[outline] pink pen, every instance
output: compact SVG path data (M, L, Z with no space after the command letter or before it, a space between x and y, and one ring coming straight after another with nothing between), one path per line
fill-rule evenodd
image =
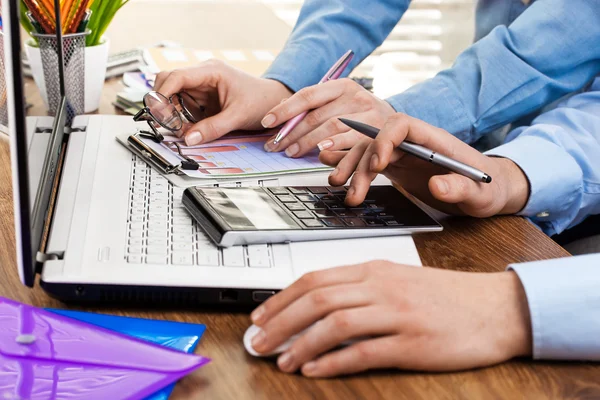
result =
M348 50L329 70L318 83L319 84L338 79L351 61L354 55L353 50ZM291 132L304 118L308 114L308 110L291 119L287 122L285 124L278 133L273 143L277 144Z

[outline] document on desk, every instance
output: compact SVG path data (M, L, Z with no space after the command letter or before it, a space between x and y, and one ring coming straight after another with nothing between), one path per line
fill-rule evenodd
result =
M182 138L178 138L174 136L165 136L163 143L157 143L150 139L143 139L145 144L172 164L179 165L184 159L181 154L197 162L199 167L195 170L181 170L182 173L192 178L206 179L225 178L241 178L260 177L330 170L331 168L321 163L318 159L318 152L312 152L301 158L289 158L283 152L277 153L269 153L264 150L264 144L273 135L269 134L239 134L227 136L209 143L193 146L186 146Z

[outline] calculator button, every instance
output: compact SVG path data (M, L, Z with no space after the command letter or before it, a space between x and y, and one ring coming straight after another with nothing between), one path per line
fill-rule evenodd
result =
M329 210L314 210L313 213L319 218L332 218L338 216L333 211Z
M303 203L294 202L296 203L285 203L285 206L291 211L301 211L305 210L305 207L301 204Z
M306 219L302 221L306 227L321 227L323 226L321 222L319 220L313 219Z
M293 213L297 218L302 219L310 219L314 218L314 217L311 212L307 211L294 211Z
M362 217L373 215L372 214L372 213L368 210L360 208L354 208L350 210L357 216Z
M311 193L316 194L328 194L329 192L327 188L328 187L309 187L307 188Z
M370 203L372 204L366 204L365 207L366 208L370 210L379 210L383 211L384 209L385 208L381 207L374 203Z
M328 187L329 191L333 194L340 194L345 195L346 193L346 189L343 187Z
M310 195L296 195L297 199L303 202L315 202L319 200L314 196Z
M339 198L337 196L330 194L326 195L322 195L320 199L322 200L320 201L332 201L339 202Z
M289 195L278 195L277 197L281 202L286 203L294 203L297 201L293 196Z
M357 215L352 211L349 209L347 209L343 208L345 209L340 209L335 211L335 212L338 216L343 218L354 217Z
M311 193L307 188L299 187L291 187L289 189L291 193L298 195L310 194Z
M375 212L374 215L375 216L381 219L393 219L394 217L388 213L384 211L377 211L379 212Z
M386 219L382 221L384 222L386 226L399 226L403 224L398 223L396 220L392 219Z
M361 219L356 217L352 217L350 218L343 218L342 221L349 227L362 227L366 226L365 222Z
M272 194L277 195L284 195L289 194L288 190L284 187L272 187L268 189Z
M328 218L326 219L322 219L321 222L325 225L329 227L344 227L345 225L342 221L336 218Z
M383 221L375 218L363 218L363 220L366 224L367 226L372 227L382 226L384 225Z
M316 203L304 203L304 206L309 209L312 210L327 209L327 207L324 203L318 202L314 202Z

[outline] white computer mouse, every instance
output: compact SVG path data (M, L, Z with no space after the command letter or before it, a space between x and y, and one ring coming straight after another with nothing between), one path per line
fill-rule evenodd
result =
M295 340L304 333L307 329L291 337L285 342L272 351L268 353L260 353L256 352L252 346L251 342L253 337L260 331L260 328L255 325L251 325L246 331L243 338L244 345L248 353L256 357L270 357L275 356L284 352L289 349Z
M253 337L260 331L260 328L255 325L251 325L246 331L243 338L243 342L246 349L248 353L256 357L273 357L278 355L286 351L291 347L295 340L311 328L314 324L304 330L295 335L291 337L285 342L272 351L268 353L260 353L256 352L252 346L251 342ZM369 338L357 338L359 339L354 339L343 342L340 346L347 346L352 344L360 340L364 340Z

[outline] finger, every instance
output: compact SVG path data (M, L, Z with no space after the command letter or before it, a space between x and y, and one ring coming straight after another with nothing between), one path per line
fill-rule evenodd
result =
M329 181L333 186L340 186L344 185L356 170L363 154L371 141L371 139L361 139L346 155L342 160L340 160L335 170L330 174Z
M183 90L196 88L204 86L214 87L218 78L216 74L216 70L213 63L208 64L204 63L197 67L181 69L177 69L171 72L160 85L156 84L154 89L167 97L168 97Z
M159 91L159 89L163 84L166 79L167 79L171 72L172 71L163 71L158 74L155 79L154 87L153 87L155 91Z
M376 140L383 142L389 142L388 146L398 147L402 141L406 140L423 146L435 152L442 154L473 166L479 168L487 165L486 157L478 151L442 129L437 128L417 119L403 114L397 113L389 118L379 133ZM378 154L379 158L378 170L382 170L387 163L385 158L386 154Z
M309 112L302 122L278 143L276 145L271 141L267 141L270 151L279 151L286 150L286 155L298 157L315 148L317 143L321 140L329 136L349 131L350 129L338 120L337 116L344 112L349 111L347 106L344 108L337 100L318 109ZM314 136L315 131L320 139L311 141L312 145L309 147L307 142L302 140L307 135Z
M365 275L364 265L358 264L353 266L331 268L324 270L311 272L304 275L287 288L275 295L271 297L255 310L251 313L251 318L254 324L261 326L293 302L306 293L317 288L348 283L358 282L364 279Z
M347 155L348 151L330 151L324 150L319 155L319 159L322 163L333 167L337 166L340 161Z
M286 352L279 357L279 367L285 372L294 372L305 363L315 359L321 354L334 348L351 339L364 338L368 336L379 336L393 333L397 322L391 318L385 318L381 315L386 312L379 306L367 306L366 307L339 309L331 313L300 336Z
M318 288L305 294L281 311L262 326L262 335L256 335L258 339L251 344L258 353L268 353L283 343L292 336L304 330L327 315L338 310L365 306L372 301L372 294L365 291L363 286L356 283L351 283Z
M401 354L403 350L399 348L401 344L398 336L386 336L378 338L363 340L337 351L326 354L314 361L309 362L303 365L301 370L304 375L310 377L331 377L335 376L353 374L376 368L393 368L398 365L397 354Z
M349 149L356 145L360 140L364 139L364 135L358 132L353 130L349 130L349 131L332 136L318 143L317 146L320 151L329 150L327 151L344 150Z
M350 131L349 127L341 122L338 118L341 116L352 119L361 120L366 119L367 113L354 114L354 112L358 112L357 103L351 101L352 99L348 96L342 96L326 104L309 112L299 124L286 136L279 143L267 142L271 151L279 151L286 150L287 156L294 156L298 157L315 148L318 142L329 136L335 135L344 132ZM295 144L299 145L293 147L294 152L289 150Z
M186 131L184 136L186 145L191 146L212 141L234 130L236 130L239 125L240 115L228 109L227 109L211 117L206 118L190 127L188 131Z
M313 110L323 106L342 96L347 87L348 83L344 78L339 80L331 81L321 84L307 87L300 90L283 103L276 106L267 113L262 121L263 127L267 128L279 125L306 111Z
M466 177L454 173L435 176L430 179L428 185L430 191L434 198L443 202L451 204L459 204L462 209L470 215L479 216L487 216L495 214L492 210L495 204L494 187L493 185L476 182Z
M337 138L346 145L345 149L350 148L365 136L357 132L346 127L342 128L336 124L341 122L336 116L324 124L298 139L297 143L299 150L295 156L299 157L316 148L318 144L326 148L330 147L333 143L329 137L334 136L342 136ZM354 114L343 117L354 119L360 121L366 119L368 114L364 113L365 114ZM333 120L338 122L328 122Z
M363 152L363 153L357 165L347 192L345 201L348 206L357 206L363 202L370 188L372 181L376 178L378 174L370 170L372 150L368 150L373 146L372 140Z

